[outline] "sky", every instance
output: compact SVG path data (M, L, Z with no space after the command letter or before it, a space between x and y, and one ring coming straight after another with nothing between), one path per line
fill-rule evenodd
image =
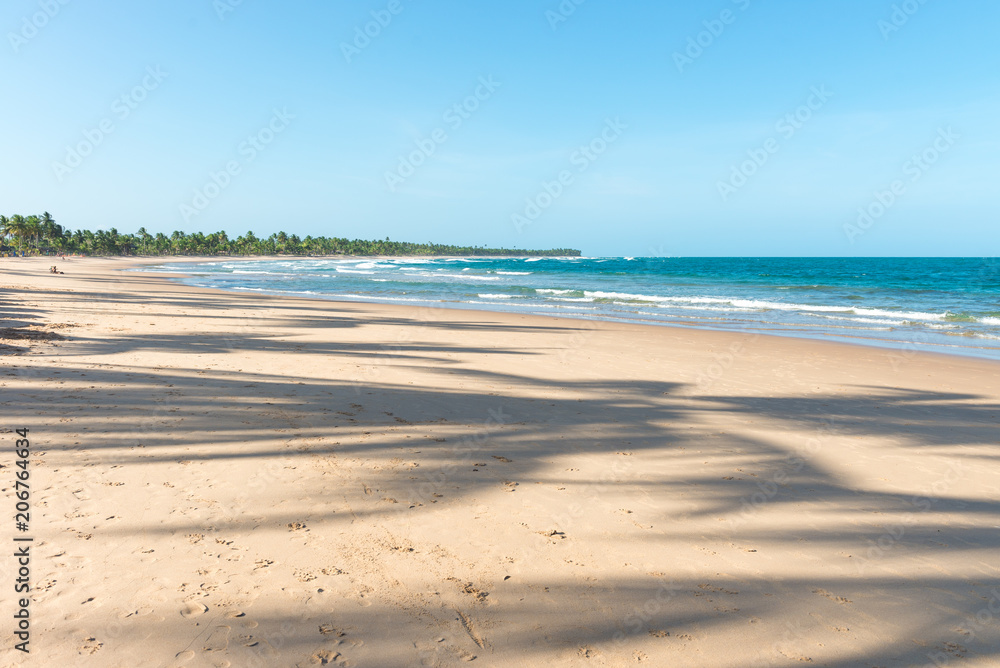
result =
M459 3L436 0L387 0L267 2L263 0L164 0L125 4L108 0L6 0L0 9L0 214L49 212L65 228L203 232L307 235L526 248L573 247L590 256L996 256L1000 205L1000 49L996 45L1000 6L995 0L830 0L713 0L705 2L554 0Z

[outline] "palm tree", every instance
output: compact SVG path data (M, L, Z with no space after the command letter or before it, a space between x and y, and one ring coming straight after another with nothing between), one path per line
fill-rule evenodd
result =
M38 247L38 240L41 234L41 220L39 216L35 215L29 215L24 219L25 221L26 229L25 234L33 239L36 251Z
M46 211L42 215L38 217L41 231L43 238L54 238L57 226L55 221L52 217L50 213Z
M33 243L36 249L37 249L42 232L40 215L30 215L25 217L26 224L28 225L28 235L33 239Z
M141 240L141 251L144 256L148 254L147 246L150 239L153 239L144 226L140 227L137 233Z
M161 232L156 234L155 239L155 246L157 255L161 255L165 254L167 249L169 248L170 242L167 236Z
M42 238L52 244L61 249L63 245L64 230L52 217L50 213L46 211L40 217L39 222Z
M18 251L23 254L23 239L28 230L25 218L19 214L13 214L5 226L6 233L16 237L18 241Z

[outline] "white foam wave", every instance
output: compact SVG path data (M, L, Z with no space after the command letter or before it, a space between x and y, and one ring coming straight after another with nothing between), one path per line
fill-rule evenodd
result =
M264 275L268 275L289 276L293 274L285 272L257 271L255 270L247 270L235 269L230 273L235 274L245 274Z
M396 269L397 265L393 264L389 264L376 262L362 262L355 265L354 266L355 269Z
M458 278L466 280L498 281L501 278L494 276L483 276L459 274L439 273L432 276Z
M839 306L816 305L745 299L691 296L675 297L615 292L583 291L586 296L600 299L615 300L673 303L729 305L745 309L766 310L801 311L823 313L840 313L897 319L939 321L944 320L948 315L922 312L893 311L855 307L847 305Z
M902 326L906 324L906 320L900 320L880 318L872 318L816 314L812 315L826 319L854 322L869 324L879 324L895 326Z
M431 299L416 299L397 297L390 297L368 294L363 295L351 294L329 294L330 297L364 301L375 300L393 302L411 302L418 303L442 301Z

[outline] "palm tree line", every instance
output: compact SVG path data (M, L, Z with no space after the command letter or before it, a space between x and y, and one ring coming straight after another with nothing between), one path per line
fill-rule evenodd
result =
M177 231L168 236L162 233L150 234L143 226L135 234L121 233L112 227L108 230L68 230L58 224L47 211L40 215L0 215L0 238L8 240L19 254L33 255L74 253L107 256L176 256L211 255L230 256L270 255L380 255L531 256L580 256L580 250L568 249L529 250L390 241L389 237L384 240L351 240L335 237L305 237L279 232L261 239L251 231L233 240L223 231L208 234Z

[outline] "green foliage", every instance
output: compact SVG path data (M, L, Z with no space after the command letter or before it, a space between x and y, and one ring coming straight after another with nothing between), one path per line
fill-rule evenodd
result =
M268 255L323 256L335 255L382 256L579 256L581 251L573 249L526 250L426 243L397 242L388 240L351 240L335 237L301 237L281 231L262 240L250 232L231 240L224 230L209 234L174 231L169 237L161 233L152 235L142 226L135 235L119 233L115 228L93 232L89 230L72 231L57 225L49 213L38 216L0 216L0 234L16 239L20 251L27 241L26 252L34 254L71 253L108 256L247 256Z

